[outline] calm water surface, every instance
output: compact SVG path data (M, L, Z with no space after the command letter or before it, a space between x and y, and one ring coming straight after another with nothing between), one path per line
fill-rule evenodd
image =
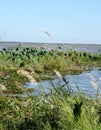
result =
M89 95L91 96L96 95L96 87L100 88L99 89L99 94L101 94L101 69L93 69L92 71L88 72L84 72L78 75L66 75L65 77L66 81L69 81L69 83L71 86L74 92L77 92L78 91L78 87L79 88L81 92L86 93L84 94ZM49 92L50 89L54 87L60 86L65 84L66 83L62 81L64 80L58 78L57 76L54 76L54 80L50 81L52 80L47 80L42 82L33 84L31 83L26 83L24 87L30 88L34 88L38 91L35 92L40 93L43 91L48 92ZM93 85L92 83L93 81Z
M100 53L101 55L101 44L79 44L65 43L35 43L25 42L21 43L23 42L0 42L0 50L4 48L14 48L19 47L19 45L20 43L24 46L22 47L32 47L30 48L35 47L39 47L37 48L42 47L43 47L48 50L52 50L51 49L55 50L61 48L61 50L68 50L72 49L76 51L85 52L96 53Z

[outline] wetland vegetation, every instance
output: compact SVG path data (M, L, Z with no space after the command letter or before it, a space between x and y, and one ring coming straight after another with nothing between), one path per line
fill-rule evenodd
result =
M15 49L10 48L1 50L0 53L0 85L2 89L4 85L7 89L6 88L5 93L21 93L25 91L26 91L23 87L23 85L27 82L33 81L31 80L34 79L38 82L43 80L46 79L52 79L52 75L56 74L55 73L54 71L56 70L60 72L62 73L60 74L78 74L85 70L88 70L95 66L101 66L101 54L92 54L84 52L78 52L71 50L66 51L62 51L60 48L57 50L52 50L48 51L43 48L27 48L19 47Z
M97 98L88 98L83 94L79 92L75 94L69 84L62 75L69 74L74 74L80 73L85 70L88 70L95 66L101 66L101 54L92 54L84 52L77 52L73 50L66 51L62 51L60 47L58 50L52 50L48 51L43 48L24 48L20 47L12 50L11 48L1 50L0 53L0 94L1 92L0 99L0 129L3 130L101 130L101 105L100 107L101 102L97 94ZM3 95L2 94L22 93L35 91L31 89L27 89L23 88L24 84L27 82L38 82L45 79L52 79L52 75L56 75L56 71L58 76L59 76L63 79L65 83L65 88L63 84L63 86L57 86L55 89L53 85L53 89L48 93L43 92L39 95L32 95L29 92L27 97L21 97L15 96L15 97ZM61 71L61 74L57 73Z
M65 89L63 86L51 89L50 93L44 93L44 92L39 95L35 96L30 94L28 96L24 97L14 97L0 96L0 129L3 130L101 130L101 106L100 104L101 102L99 98L89 98L87 97L83 94L79 92L75 94L74 95L72 89L69 88L68 83L66 83L67 88L66 86Z

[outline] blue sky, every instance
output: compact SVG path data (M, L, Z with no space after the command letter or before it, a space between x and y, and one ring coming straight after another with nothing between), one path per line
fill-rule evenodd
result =
M36 42L45 42L72 43L101 43L101 0L0 0L0 40L3 41L17 41ZM52 37L50 37L40 30L45 29L46 31L52 35Z

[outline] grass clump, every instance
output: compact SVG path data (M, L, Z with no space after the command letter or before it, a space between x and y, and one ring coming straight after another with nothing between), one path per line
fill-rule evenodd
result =
M54 87L48 92L50 93L46 93L42 90L40 94L35 96L36 95L30 93L28 96L24 97L10 97L0 96L0 124L1 130L7 130L5 129L16 130L29 130L27 129L34 130L84 130L100 130L101 128L100 119L101 107L99 106L100 102L100 100L95 98L90 98L79 92L78 93L74 93L69 83L69 82L66 81L64 77L60 77L62 76L56 71L55 71L58 77L62 78L65 84L61 86Z
M26 81L27 81L29 80L25 77L21 75L17 74L17 70L13 69L15 70L11 69L13 70L9 69L11 70L7 69L5 70L4 71L3 69L2 74L0 78L0 84L2 84L7 87L7 91L6 89L5 93L20 93L24 92L24 91L23 87Z

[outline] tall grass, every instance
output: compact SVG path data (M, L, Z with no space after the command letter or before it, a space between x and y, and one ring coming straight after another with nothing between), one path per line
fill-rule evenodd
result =
M54 51L52 50L48 52L44 50L37 49L23 48L25 49L16 48L16 50L4 50L0 52L0 73L1 71L0 79L0 83L6 86L9 92L23 92L23 86L26 81L32 80L32 76L49 73L55 74L65 83L61 86L53 87L49 93L42 92L40 95L33 95L29 94L28 96L24 97L10 97L0 95L0 130L101 130L101 126L100 122L101 112L100 99L88 98L83 94L79 92L76 94L74 94L72 88L69 83L57 70L65 73L68 69L72 71L77 70L77 73L81 65L86 65L91 66L96 62L100 63L101 55L93 55L93 56L89 54L72 51L66 52ZM26 77L17 73L19 70L24 72L28 71ZM95 82L93 78L93 86Z
M21 75L17 73L19 69L20 70L27 71L31 73L30 75L38 81L39 81L46 78L45 75L48 74L54 74L54 70L58 70L59 71L63 74L75 74L80 73L84 70L86 69L90 69L94 66L96 65L100 66L101 64L101 55L95 54L92 55L92 54L82 52L78 52L71 50L66 51L58 50L49 50L49 51L42 48L17 48L9 49L11 48L5 49L4 47L4 49L0 51L0 73L4 73L1 75L0 76L0 84L1 84L7 87L8 91L9 92L16 93L23 92L23 84L24 86L25 82L29 82L29 77L27 76ZM36 73L32 74L31 71L31 69L29 69L29 67L32 68L32 70ZM6 78L7 76L11 77L5 80L5 76ZM19 87L18 82L20 83L20 88ZM16 89L17 90L15 92L14 89L15 87ZM15 82L16 80L17 82L17 83Z
M64 80L65 86L58 86L55 88L51 89L50 93L44 93L44 92L39 95L35 96L30 94L26 97L10 97L0 96L0 129L3 130L101 130L100 118L101 114L100 115L101 110L99 104L100 104L100 100L86 97L85 95L79 92L75 94L71 93L71 89L67 89L69 88L69 84L64 78L58 71L54 71L56 72L58 77Z

